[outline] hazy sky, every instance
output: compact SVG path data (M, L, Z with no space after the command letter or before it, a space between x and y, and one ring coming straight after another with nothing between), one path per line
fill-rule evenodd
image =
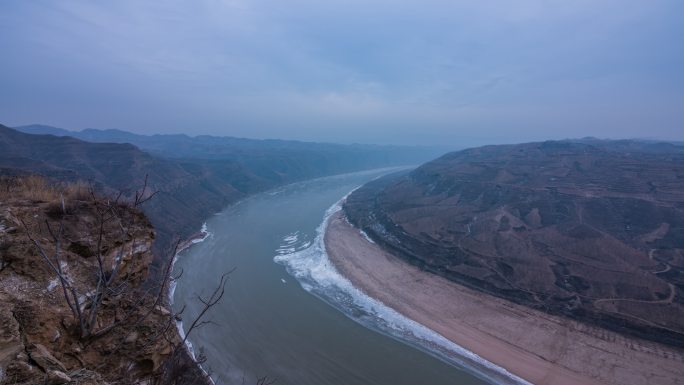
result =
M84 1L2 0L0 4L0 123L11 125L42 123L71 129L94 128L118 128L141 133L199 133L263 138L272 137L322 141L465 145L586 136L613 137L643 137L684 140L684 0L415 0L189 0L153 1L131 0Z

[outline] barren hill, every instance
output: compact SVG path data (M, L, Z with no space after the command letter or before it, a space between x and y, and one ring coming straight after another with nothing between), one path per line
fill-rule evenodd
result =
M29 134L0 125L0 174L27 173L39 173L59 180L85 180L93 182L103 190L109 193L139 188L148 174L151 189L160 191L144 208L158 233L155 249L171 244L170 240L176 235L186 238L196 232L207 217L245 196L284 184L304 179L371 168L401 164L425 158L428 153L422 152L411 153L406 147L355 146L287 141L207 137L190 137L183 135L164 135L144 136L116 130L87 130L76 132L45 126L23 127ZM80 136L78 140L68 135Z
M477 148L448 154L424 165L407 175L387 178L368 184L351 195L344 206L348 219L382 246L413 264L454 281L525 305L667 344L684 348L684 147L668 144L587 140L582 142L563 141Z

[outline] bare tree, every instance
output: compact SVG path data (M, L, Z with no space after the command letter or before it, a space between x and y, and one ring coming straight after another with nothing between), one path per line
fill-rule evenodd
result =
M181 240L177 240L170 249L161 279L144 290L130 287L127 282L119 277L126 256L134 254L137 241L131 230L138 224L137 216L132 214L130 208L137 209L157 194L148 190L148 181L146 176L143 187L132 194L130 201L125 201L123 191L112 198L104 200L96 196L92 186L89 190L95 221L92 234L95 241L95 269L94 280L88 285L76 282L73 278L68 264L64 257L66 204L63 194L59 199L60 218L57 225L45 219L37 228L44 228L49 236L47 244L22 218L21 222L29 239L49 268L57 277L65 301L73 316L81 339L88 341L104 335L116 328L125 324L117 349L123 346L128 337L154 313L166 304L165 298L172 282L178 280L183 273L173 276L173 260L178 252ZM212 322L206 319L208 312L224 298L226 283L234 269L221 276L219 282L208 296L197 296L197 301L202 305L197 315L192 321L183 338L179 339L173 329L185 309L162 316L157 332L145 342L143 348L148 348L163 338L172 348L170 355L158 372L150 374L152 382L165 385L182 384L207 384L210 376L196 364L204 362L204 357L192 357L186 346L188 338L197 329ZM103 326L100 321L103 303L115 303L108 309L114 308L115 315ZM257 379L257 384L263 385L272 384L276 381L263 377ZM125 300L129 302L128 310L119 315L119 309ZM108 241L118 245L113 251L106 248ZM111 240L112 232L117 239Z
M210 382L210 374L202 370L197 364L203 363L207 358L202 355L199 357L192 357L187 347L187 341L192 332L205 325L212 324L212 322L206 319L207 314L212 308L220 303L225 293L225 289L229 276L235 269L229 270L229 272L222 274L219 281L207 298L197 295L197 301L203 305L198 313L192 321L185 335L181 341L175 344L171 356L167 361L160 377L159 383L165 385L188 384L204 384ZM174 314L174 318L179 318L186 308L184 306L180 311Z
M209 310L220 302L225 292L225 287L228 276L235 270L233 269L227 273L225 273L221 276L220 281L214 289L210 296L206 299L198 295L197 300L204 305L203 306L197 317L194 319L184 337L182 342L184 345L189 336L195 329L212 322L203 319L205 315Z
M65 300L79 328L80 337L84 339L94 338L105 334L130 318L137 307L133 306L121 317L116 317L108 324L101 327L98 323L98 315L103 301L120 296L129 289L127 283L118 281L120 270L127 252L133 254L136 247L136 240L134 236L129 243L125 241L130 229L137 225L136 216L125 214L129 207L122 199L124 193L120 192L114 199L103 200L98 198L91 187L90 193L95 211L95 233L96 240L95 254L97 262L96 281L93 287L79 288L66 271L68 266L62 257L64 232L64 218L67 213L64 197L60 195L61 218L56 231L46 218L44 224L52 241L52 253L38 241L29 227L22 219L21 221L29 239L37 249L43 259L58 278ZM105 255L104 240L106 236L106 228L110 223L119 229L119 246L112 255ZM136 209L156 194L148 191L146 176L143 188L135 191L130 207ZM145 300L145 296L137 296L140 303Z

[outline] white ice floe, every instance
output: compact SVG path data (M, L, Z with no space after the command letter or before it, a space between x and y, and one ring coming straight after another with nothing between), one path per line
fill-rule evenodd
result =
M347 316L368 327L374 329L417 347L445 361L463 368L477 376L495 384L532 385L523 379L465 349L425 326L406 317L377 300L366 295L338 272L330 261L325 250L324 236L327 225L331 216L341 210L341 205L346 196L326 211L323 222L318 227L314 241L309 247L287 254L277 253L273 261L284 265L289 273L298 280L303 289L317 296L343 312Z
M195 244L203 242L207 239L213 236L213 233L209 232L208 229L206 221L202 226L200 233L204 235L200 238L193 239L190 244Z
M296 251L296 248L294 247L281 247L276 250L276 253L279 255L287 255L292 253Z
M283 238L283 241L288 244L292 244L297 242L299 237L299 231L297 231L293 233L288 235Z
M375 243L368 235L365 231L361 230L359 230L360 234L369 242L373 244L375 244Z
M306 240L306 235L298 231L296 231L283 237L280 247L275 250L277 255L288 255L309 247L312 241Z
M203 237L192 240L190 244L195 244L203 242L214 235L208 229L207 223L205 221L200 231L203 235ZM175 280L170 280L169 284L168 295L169 303L173 305L173 301L177 283ZM185 339L185 333L182 320L177 319L175 324L181 339ZM185 341L186 348L193 360L197 361L194 348L189 339ZM217 384L207 371L203 368L201 364L198 364L200 369L206 376L212 384ZM173 271L173 267L178 258L178 254L175 254L170 271Z

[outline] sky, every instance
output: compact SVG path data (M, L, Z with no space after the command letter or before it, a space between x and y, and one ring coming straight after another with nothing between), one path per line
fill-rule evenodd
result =
M441 145L455 146L585 137L684 140L684 1L678 0L269 0L59 0L1 0L0 5L0 123L11 126L38 123L76 130L87 128L115 128L140 133L178 133L341 142Z

